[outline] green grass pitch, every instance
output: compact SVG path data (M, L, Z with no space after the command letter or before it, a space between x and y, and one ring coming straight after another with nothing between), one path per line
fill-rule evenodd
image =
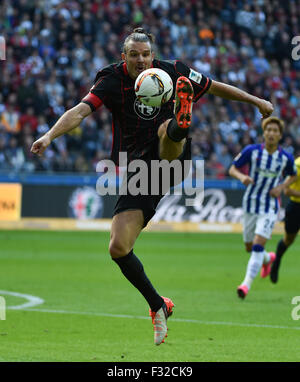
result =
M147 274L160 294L172 298L176 305L173 316L168 320L169 334L165 344L158 346L153 345L153 331L146 302L136 289L126 280L108 254L109 232L1 231L0 236L0 290L35 296L44 300L43 304L21 309L9 309L10 306L19 306L29 301L19 296L0 293L7 300L6 320L0 320L0 361L21 361L146 362L231 362L254 361L259 362L300 361L300 321L293 320L291 314L295 306L291 302L293 297L299 295L300 249L299 238L285 255L278 284L274 285L267 279L257 277L247 298L243 301L237 298L236 287L244 277L248 256L244 250L241 234L142 233L135 246L135 252L142 261ZM280 236L274 235L265 249L273 251Z

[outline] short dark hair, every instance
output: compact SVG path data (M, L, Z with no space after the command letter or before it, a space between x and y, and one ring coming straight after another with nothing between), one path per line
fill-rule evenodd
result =
M276 123L278 125L281 135L283 134L284 126L284 122L283 120L279 118L274 116L271 116L263 120L262 123L262 127L263 131L264 131L267 125L271 123Z
M153 34L149 33L142 28L140 26L139 28L135 28L131 34L125 39L123 46L123 52L126 53L126 46L129 41L132 40L136 42L149 42L151 47L151 50L153 50L153 44L155 40L155 38Z

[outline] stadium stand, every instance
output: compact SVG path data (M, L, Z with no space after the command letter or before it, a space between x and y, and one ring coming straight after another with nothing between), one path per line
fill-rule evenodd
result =
M54 141L41 159L29 153L32 142L51 127L63 112L72 107L86 95L98 70L109 63L119 61L122 41L134 27L143 26L156 36L156 55L161 59L180 59L195 69L215 79L241 88L255 95L271 100L275 107L274 114L284 119L287 127L281 145L296 156L300 155L300 60L292 60L292 38L300 34L300 0L281 1L277 0L208 0L204 1L156 0L69 0L3 0L0 5L0 35L5 37L7 45L6 60L1 62L0 91L0 171L21 172L73 172L86 173L95 172L96 165L99 160L109 157L112 139L110 114L103 108L89 117L73 132ZM227 170L233 158L246 144L260 141L260 114L250 105L226 101L214 96L205 96L195 105L192 130L193 146L193 159L206 159L205 173L207 177L222 179L227 176Z

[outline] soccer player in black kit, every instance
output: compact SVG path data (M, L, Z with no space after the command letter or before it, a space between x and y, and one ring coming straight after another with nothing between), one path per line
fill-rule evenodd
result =
M179 61L172 62L154 59L153 36L141 28L137 28L125 40L121 55L122 63L109 65L98 72L94 84L86 97L77 105L63 114L51 129L43 136L33 143L31 151L41 156L53 139L64 134L77 127L83 119L104 104L111 111L113 120L113 137L112 158L117 165L119 152L127 152L128 162L136 159L143 159L149 165L153 159L180 160L189 160L191 155L188 134L192 113L192 102L195 102L207 92L226 99L250 103L258 108L263 117L268 117L273 111L272 103L251 95L235 87L215 81L195 71ZM167 334L167 318L171 315L174 304L171 299L160 296L146 275L142 264L133 251L134 243L142 230L153 216L158 203L163 195L120 195L114 210L109 247L111 257L118 265L125 276L142 294L150 306L150 313L154 327L154 342L157 346L162 343ZM160 68L168 73L173 81L175 91L170 100L159 108L144 107L137 99L134 89L135 81L139 74L150 67Z

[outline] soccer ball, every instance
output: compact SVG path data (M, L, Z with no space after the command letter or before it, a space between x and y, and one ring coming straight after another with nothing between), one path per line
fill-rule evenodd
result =
M168 73L160 69L156 68L151 68L142 72L137 78L135 82L135 92L138 99L144 104L148 106L159 107L166 103L171 98L173 91L173 83L171 78Z

